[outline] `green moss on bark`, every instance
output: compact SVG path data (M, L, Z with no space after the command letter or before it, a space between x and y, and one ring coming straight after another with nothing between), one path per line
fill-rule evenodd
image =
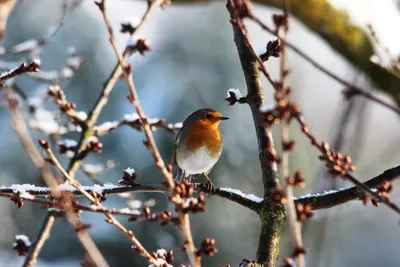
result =
M279 245L281 232L283 223L286 221L286 211L284 205L279 205L271 206L265 203L260 212L261 226L261 231L257 255L258 262L262 264L263 267L271 267L275 266L279 253Z

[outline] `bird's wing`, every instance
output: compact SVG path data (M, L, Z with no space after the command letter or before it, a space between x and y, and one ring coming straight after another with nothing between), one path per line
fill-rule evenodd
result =
M176 152L178 148L181 141L182 133L185 132L186 132L186 128L184 125L179 131L176 136L175 142L174 142L172 154L171 160L171 164L173 168L173 172L172 172L174 179L178 178L180 168L179 167L177 163L176 156Z

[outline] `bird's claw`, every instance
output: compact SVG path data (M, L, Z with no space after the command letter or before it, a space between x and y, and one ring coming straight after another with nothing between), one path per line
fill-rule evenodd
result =
M207 182L206 189L208 192L208 197L210 196L213 191L214 193L215 187L214 185L210 180Z

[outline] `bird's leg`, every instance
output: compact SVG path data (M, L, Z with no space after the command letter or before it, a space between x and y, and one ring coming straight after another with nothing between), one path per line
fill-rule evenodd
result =
M182 171L181 173L179 168L178 167L176 174L175 178L174 176L174 181L179 180L177 179L181 179Z
M181 178L178 180L182 183L185 178L185 172L186 171L182 170L181 174L179 178Z
M203 173L207 180L208 184L209 197L211 194L211 192L215 190L215 187L213 183L210 178L209 178L207 173L205 172Z

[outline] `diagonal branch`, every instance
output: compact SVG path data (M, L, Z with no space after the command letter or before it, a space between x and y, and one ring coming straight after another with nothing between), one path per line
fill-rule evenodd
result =
M285 39L287 38L280 38L282 43L290 48L303 58L310 63L319 70L338 82L347 87L355 94L360 95L368 99L386 107L390 109L400 115L400 109L399 107L380 98L376 96L372 93L367 90L354 85L335 74L331 71L320 64L305 53L297 47L292 44ZM257 23L260 27L276 37L280 37L277 33L264 23L256 16L253 14L249 14L250 19Z
M79 157L79 153L85 149L88 138L93 135L93 128L96 124L102 110L107 103L109 98L110 94L118 80L124 72L122 67L119 60L112 72L105 83L102 90L99 95L97 100L90 112L86 121L86 126L82 130L82 134L78 144L78 148L67 169L67 172L73 177L82 164L82 161ZM142 18L138 26L134 30L131 34L132 35L136 34L142 29L144 24L148 19L150 15L158 6L159 2L157 1L151 1ZM125 62L129 57L135 48L131 46L127 46L122 54L122 61Z
M46 241L50 238L50 232L53 225L56 219L56 217L60 215L60 212L56 211L51 211L47 213L45 221L44 221L40 230L37 238L34 242L30 247L29 251L22 266L25 267L31 267L36 265L39 254Z
M346 203L353 200L359 199L360 195L362 191L359 187L355 186L350 188L326 193L320 194L309 195L297 198L294 202L303 204L304 206L309 205L311 206L312 210L326 209L329 208ZM400 179L400 165L391 168L386 170L382 173L363 183L370 188L375 188L377 187L386 181L391 182Z
M0 87L3 87L2 82L3 82L16 76L29 72L37 72L41 71L39 69L40 65L41 67L40 60L35 60L29 63L23 62L20 66L10 70L1 74L0 75Z

